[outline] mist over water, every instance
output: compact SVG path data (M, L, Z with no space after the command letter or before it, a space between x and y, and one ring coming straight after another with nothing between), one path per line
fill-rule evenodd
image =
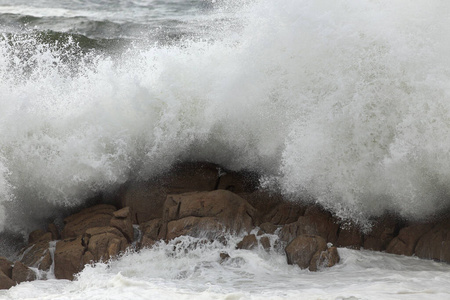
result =
M80 204L83 200L101 191L110 191L128 180L141 180L156 176L177 161L207 160L231 169L249 169L259 172L264 179L277 185L284 194L297 198L306 193L339 216L363 223L370 217L390 211L408 218L423 218L440 212L450 206L450 135L450 36L446 34L449 23L450 4L445 1L324 1L289 0L278 2L261 0L245 3L224 1L207 6L200 26L189 27L189 22L183 19L193 34L182 35L174 41L131 42L113 53L92 47L84 48L74 35L62 40L47 39L46 31L5 32L0 39L0 229L23 231L34 229L42 219L57 215L60 209ZM218 19L228 26L213 26Z

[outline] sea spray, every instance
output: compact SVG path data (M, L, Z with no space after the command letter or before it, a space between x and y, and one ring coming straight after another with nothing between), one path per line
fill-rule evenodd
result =
M144 180L156 176L178 161L204 160L218 163L229 169L250 169L276 181L284 194L296 199L306 193L342 218L349 218L364 224L368 218L389 211L410 218L420 218L439 213L449 207L450 157L448 132L450 128L449 111L450 40L446 34L449 4L442 1L420 1L413 4L402 1L285 1L278 3L262 0L243 4L213 4L207 13L219 15L229 27L214 30L214 18L193 37L186 36L169 43L130 44L126 49L111 55L95 48L88 51L75 42L62 48L30 34L28 43L0 42L0 135L1 193L2 229L28 232L66 207L75 206L99 192L112 191L127 180Z

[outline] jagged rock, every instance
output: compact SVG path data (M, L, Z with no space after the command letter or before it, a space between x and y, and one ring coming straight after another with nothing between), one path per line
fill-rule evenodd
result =
M268 234L274 234L275 232L279 227L275 225L274 224L269 222L264 222L266 223L263 223L259 226L262 232Z
M75 274L81 271L87 262L83 260L83 256L87 248L83 245L81 236L76 237L78 238L73 238L59 241L56 243L56 247L54 255L55 265L54 273L57 279L66 279L73 280Z
M393 238L390 242L386 249L386 252L394 254L410 256L414 254L414 251L419 240L424 234L432 229L433 224L415 224L401 229L397 237Z
M299 217L304 215L306 207L297 203L293 202L291 203L282 203L277 206L270 212L264 216L264 221L272 223L278 225L283 225L291 223L296 221Z
M339 255L336 247L331 247L326 250L320 252L316 252L311 260L309 267L310 272L311 271L316 271L322 268L326 268L331 267L335 265L340 262L340 257Z
M430 230L423 235L419 240L415 249L415 255L421 258L431 259L446 262L450 262L450 220L446 220L439 223Z
M345 247L355 249L360 249L362 244L363 244L363 235L359 228L354 225L350 225L346 224L348 225L341 225L336 243L337 247Z
M87 229L82 239L83 244L87 247L87 252L90 252L89 260L92 260L96 262L101 260L105 261L111 258L116 256L127 249L128 244L127 240L120 231L116 228L107 226L109 227L96 227Z
M374 225L370 232L364 236L364 242L363 246L365 249L377 251L384 251L388 245L392 240L398 233L399 229L399 225L396 218L392 216L388 215L379 219Z
M230 257L230 255L226 252L220 252L219 257L220 255L221 263L229 259Z
M224 171L221 169L220 171L224 173L218 178L218 183L216 189L228 190L234 193L247 193L255 191L259 183L259 178L256 173L248 172L244 172ZM216 166L216 169L220 169L220 167Z
M328 242L335 243L337 239L337 234L339 226L335 222L329 213L325 212L318 208L314 207L309 207L305 212L304 216L299 217L298 221L284 226L283 227L280 234L280 239L285 242L289 243L296 237L302 235L317 235L322 237Z
M175 166L167 173L162 175L157 179L152 181L132 183L122 189L119 198L122 207L130 207L131 214L133 223L141 224L153 219L160 218L163 214L163 206L168 194L175 194L196 191L211 191L215 189L219 179L219 166L209 163L184 163Z
M162 225L162 220L163 219L159 218L158 219L154 219L144 223L141 226L142 238L140 242L140 247L151 247L158 239L158 237L160 233Z
M29 268L25 265L19 261L16 261L12 270L12 279L14 282L19 283L27 281L32 281L36 279L36 274Z
M209 192L195 192L176 195L168 195L164 206L163 225L162 229L160 233L160 238L172 239L177 236L186 234L196 236L205 230L210 234L216 234L221 233L225 230L237 234L244 232L248 232L253 228L253 218L251 217L255 215L255 209L246 201L234 193L224 190L216 190Z
M114 206L105 204L101 204L88 208L84 209L78 213L72 215L64 219L64 228L61 234L62 239L72 238L81 235L89 228L96 227L109 226L111 218L113 217L113 212L117 210Z
M318 254L320 255L322 252L327 250L327 244L325 239L319 236L313 235L300 235L295 238L286 246L285 250L288 264L296 264L302 269L310 268L312 262L312 268L315 268L316 261L312 261L313 257Z
M9 277L10 279L12 276L12 274L13 262L12 262L4 257L0 257L0 271L4 273L3 274Z
M236 248L239 249L243 249L250 250L256 247L257 247L258 243L258 239L257 241L255 234L251 234L246 236L237 244Z
M167 230L166 239L170 240L183 235L187 235L212 239L217 237L223 234L226 229L222 222L218 219L214 217L196 217L190 216L174 221L170 221L167 225Z
M8 289L17 284L10 278L10 277L5 274L0 270L0 290L3 289Z
M32 231L29 235L28 242L28 244L33 244L39 241L42 236L46 234L46 232L40 229ZM50 235L50 240L51 238L51 233Z
M260 238L259 242L263 247L264 249L268 251L271 247L270 240L267 236L264 236Z
M47 233L43 236L43 240L40 240L33 244L25 248L22 254L20 261L26 265L31 267L35 267L41 270L48 271L52 263L52 261L49 249L49 244L51 237L51 233ZM44 238L46 234L47 238Z
M132 223L130 209L129 207L125 207L113 213L113 218L111 218L110 222L110 226L117 228L131 244L134 238L134 231Z
M47 231L51 233L52 238L50 239L55 240L56 240L60 239L60 235L59 231L57 227L54 223L50 223L47 228Z

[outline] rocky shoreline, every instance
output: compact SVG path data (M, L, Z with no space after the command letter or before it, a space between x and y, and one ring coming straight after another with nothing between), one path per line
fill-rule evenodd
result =
M244 237L237 247L250 250L256 246L285 252L287 262L312 271L332 266L340 261L337 247L360 248L441 261L450 263L450 220L447 216L428 222L410 222L388 215L378 218L370 232L364 234L357 226L341 222L330 213L318 206L304 201L286 201L281 195L260 189L257 175L246 172L226 172L217 165L206 163L185 163L176 166L168 173L153 181L132 183L123 186L112 199L99 198L98 203L64 218L64 226L49 224L45 229L39 229L30 233L27 246L22 249L18 260L14 262L0 256L0 289L7 289L21 282L41 279L39 272L52 270L56 278L73 280L75 274L79 272L88 264L117 257L128 249L136 251L146 247L151 247L159 241L168 241L183 235L188 235L209 240L227 241L223 238L227 234L235 234ZM218 260L227 258L228 253L218 253ZM277 240L269 239L268 235L275 235Z

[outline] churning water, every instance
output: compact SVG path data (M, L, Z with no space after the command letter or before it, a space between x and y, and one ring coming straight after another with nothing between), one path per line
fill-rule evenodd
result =
M0 231L27 232L66 209L101 191L112 191L123 182L156 176L177 161L207 160L235 170L248 169L261 173L261 182L295 198L307 194L342 218L350 218L364 226L368 218L389 211L407 218L420 219L441 213L450 207L450 36L447 32L450 24L450 2L435 0L402 1L398 0L291 0L275 1L143 0L13 1L0 0ZM103 290L111 290L110 299L125 293L136 295L155 292L161 299L174 292L180 297L251 297L253 289L245 276L230 283L245 265L263 264L257 272L264 272L265 264L275 263L269 268L273 275L261 280L262 292L253 297L301 295L327 298L342 297L336 277L341 277L350 296L371 298L364 292L374 286L412 297L411 289L439 297L445 286L440 283L446 266L416 260L342 249L344 261L336 270L312 274L276 263L280 258L275 254L264 260L251 251L238 267L200 265L201 273L213 271L211 288L206 288L206 276L194 272L171 282L175 267L150 279L159 251L149 250L126 256L117 262L86 269L75 283L63 282L32 282L12 289L7 295L25 298L42 294L43 298L100 298ZM148 272L140 269L139 262L132 271L126 265L141 259L149 260ZM271 281L284 282L283 273L288 285L277 286ZM282 292L294 282L292 294ZM351 281L359 279L359 293ZM377 271L384 276L378 283ZM212 255L218 250L203 250Z

